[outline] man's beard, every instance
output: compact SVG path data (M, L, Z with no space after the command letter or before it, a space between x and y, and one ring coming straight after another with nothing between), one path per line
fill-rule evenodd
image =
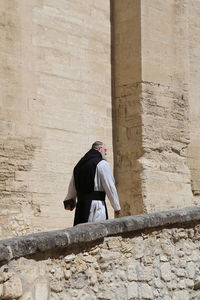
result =
M101 154L103 159L107 161L106 155L102 153Z

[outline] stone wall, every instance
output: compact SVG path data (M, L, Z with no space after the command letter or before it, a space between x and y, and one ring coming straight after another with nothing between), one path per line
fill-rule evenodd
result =
M61 228L72 225L72 213L64 211L62 202L67 192L67 188L74 165L77 161L90 147L95 140L103 140L107 144L109 161L112 165L112 142L110 52L110 5L108 0L76 0L65 1L47 0L0 0L0 62L1 66L0 75L1 86L0 105L0 165L1 169L0 182L0 237L19 235L40 230Z
M113 128L114 162L115 174L123 215L139 214L146 211L144 203L141 178L142 166L138 159L143 156L142 141L142 124L141 89L141 37L141 15L140 0L130 1L132 0L124 1L117 0L112 2L112 55L113 103Z
M200 167L199 98L200 94L199 79L199 0L170 0L166 1L118 0L111 1L111 10L109 0L62 0L58 1L54 0L0 0L0 63L1 67L0 74L1 85L0 104L0 237L14 236L37 231L67 227L72 225L73 213L64 211L62 201L66 194L73 167L79 158L87 151L94 140L103 140L108 146L108 159L112 166L112 142L114 146L115 173L122 209L122 215L129 215L183 207L198 203L200 187L199 175ZM111 37L112 47L113 99L111 104Z
M200 236L200 207L123 218L97 223L84 224L65 230L34 234L22 237L4 240L0 241L0 299L40 300L79 299L117 299L121 300L142 299L185 300L200 299L200 265L199 258Z
M192 189L194 196L194 202L198 205L200 197L200 181L199 177L200 167L200 132L199 128L200 126L199 122L200 118L200 89L199 85L200 67L199 69L200 54L198 50L200 42L200 22L198 16L200 12L200 5L199 1L191 0L189 8L189 48L190 70L190 85L189 94L190 116L190 141L188 155L188 164L191 171Z
M199 58L197 49L199 44L198 38L193 38L193 32L198 32L199 24L195 16L199 10L199 3L195 1L125 1L115 0L113 4L113 62L114 92L115 98L114 105L116 132L114 136L116 172L116 176L118 183L119 193L124 215L185 207L194 204L194 194L198 195L199 153L198 149L199 139L198 121L199 111L198 97L199 93L196 66L199 66ZM194 14L191 12L197 8Z
M153 211L156 209L166 209L186 207L193 203L190 171L187 164L187 158L188 146L190 142L189 121L189 91L191 88L189 78L189 13L190 1L182 1L161 1L148 3L143 1L141 6L142 32L142 104L143 112L142 116L143 122L143 145L145 153L141 159L144 169L143 173L144 191L146 198L145 203L148 211Z

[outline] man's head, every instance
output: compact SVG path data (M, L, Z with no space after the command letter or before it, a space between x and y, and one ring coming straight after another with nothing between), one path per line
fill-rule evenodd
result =
M94 149L100 152L101 153L103 158L106 159L107 151L106 147L104 143L99 141L97 141L92 144L92 149Z

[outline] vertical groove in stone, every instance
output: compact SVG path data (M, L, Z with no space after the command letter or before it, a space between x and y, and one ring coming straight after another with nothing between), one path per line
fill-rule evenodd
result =
M141 12L140 1L120 1L111 1L112 44L112 88L113 110L113 136L115 171L115 175L117 183L121 206L123 215L130 215L142 213L146 211L143 204L143 200L141 182L141 165L138 160L143 154L142 146L141 99Z
M200 21L199 17L200 11L200 2L196 0L190 0L189 3L189 25L189 33L188 37L189 45L189 66L190 70L189 74L190 76L189 80L190 84L189 95L190 119L190 139L191 141L188 148L188 154L187 158L189 167L191 172L191 178L192 190L194 197L194 203L198 205L200 198L200 142L200 100L200 87L199 83L200 71L199 65L200 59L200 53L199 49L200 41Z

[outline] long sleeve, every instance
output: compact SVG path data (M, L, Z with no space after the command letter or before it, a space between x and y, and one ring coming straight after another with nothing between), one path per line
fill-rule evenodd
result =
M102 160L97 166L96 174L95 179L95 184L96 190L101 190L103 189L106 193L107 196L114 210L116 211L120 210L120 207L118 195L115 185L115 181L110 167L106 160Z
M64 200L68 200L74 198L72 199L76 199L77 194L74 181L74 176L72 175L68 188L68 192Z

